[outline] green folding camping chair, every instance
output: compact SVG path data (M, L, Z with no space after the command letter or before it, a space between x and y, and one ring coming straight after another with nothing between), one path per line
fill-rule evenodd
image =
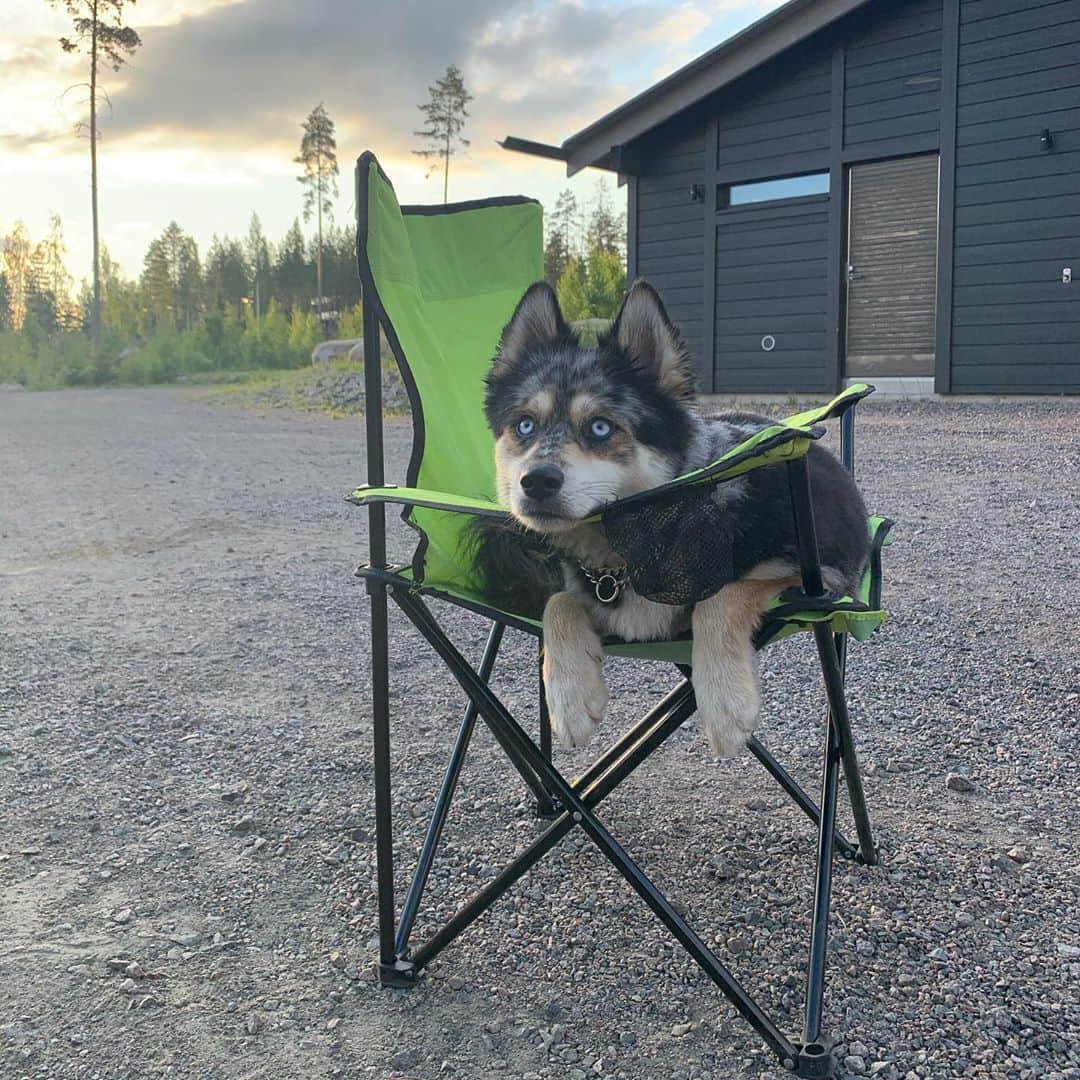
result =
M803 1077L829 1076L833 1066L830 1042L822 1033L822 1002L833 853L866 865L878 862L844 697L846 638L866 639L886 617L880 605L880 554L891 523L871 518L872 557L857 597L831 597L824 589L816 542L805 453L827 419L840 418L844 464L853 467L854 405L872 388L853 386L829 403L770 426L710 465L663 487L664 496L699 485L716 485L752 468L786 468L798 536L803 587L778 599L758 632L758 647L800 630L814 633L827 697L821 794L817 804L755 737L749 751L819 828L803 1029L797 1040L782 1033L595 815L598 804L694 713L689 641L605 644L611 654L672 662L678 682L656 707L614 742L581 776L569 781L552 762L551 734L541 689L537 738L530 737L488 685L506 628L542 638L541 624L527 614L493 607L469 553L466 530L472 516L506 514L494 500L493 444L482 413L483 383L501 332L526 287L542 277L542 211L537 201L513 197L435 206L399 206L392 186L373 155L366 152L357 163L358 261L362 281L368 482L349 496L368 512L370 559L356 571L366 582L371 604L371 654L379 937L378 978L383 985L407 988L430 962L574 828L581 828L791 1072ZM391 791L391 722L388 680L388 597L397 604L448 667L469 699L445 772L429 828L400 915L395 904ZM411 932L477 718L485 723L551 823L425 943L413 946ZM380 330L386 337L408 392L415 432L405 488L385 483L381 398ZM491 627L480 665L473 669L435 619L428 598L464 607L489 619ZM387 565L385 503L397 503L420 538L410 566ZM857 831L856 845L836 829L838 779L843 771ZM654 493L645 493L631 507L646 505Z

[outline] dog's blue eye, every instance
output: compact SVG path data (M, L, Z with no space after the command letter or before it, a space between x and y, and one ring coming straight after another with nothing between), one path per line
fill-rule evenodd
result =
M530 417L522 417L519 421L516 429L519 436L524 437L530 436L535 430L535 421Z
M593 438L602 440L610 436L613 430L612 425L608 420L599 417L592 420L590 424L590 433Z

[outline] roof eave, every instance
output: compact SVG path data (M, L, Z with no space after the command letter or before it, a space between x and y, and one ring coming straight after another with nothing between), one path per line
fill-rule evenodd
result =
M569 175L608 159L617 150L665 121L861 6L870 0L790 0L782 6L563 142L562 147Z

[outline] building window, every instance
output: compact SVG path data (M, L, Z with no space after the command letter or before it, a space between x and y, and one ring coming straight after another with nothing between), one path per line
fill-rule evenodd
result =
M828 172L809 174L718 186L718 208L735 207L764 202L828 195L830 176Z

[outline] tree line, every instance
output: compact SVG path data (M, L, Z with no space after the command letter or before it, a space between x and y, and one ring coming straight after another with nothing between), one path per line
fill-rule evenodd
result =
M570 321L614 318L626 289L625 255L626 251L626 217L612 209L606 185L598 179L591 201L582 207L571 189L565 189L560 195L553 210L546 214L544 262L545 279L555 288L564 317Z
M59 40L65 52L85 52L89 65L88 104L91 159L92 277L77 290L64 262L67 254L60 217L52 216L47 234L35 242L20 221L0 241L0 381L39 387L168 381L180 375L226 370L291 367L308 362L313 346L326 335L359 336L362 319L353 232L332 222L338 172L334 125L321 102L305 119L298 156L304 222L315 221L315 235L308 241L297 219L277 244L267 238L256 213L242 237L215 237L202 255L193 236L174 221L149 243L137 277L125 276L99 237L97 205L97 117L101 67L118 70L141 44L138 33L123 24L124 8L135 0L45 0L70 14L74 36ZM568 188L546 218L544 274L556 289L568 320L613 316L624 292L625 218L611 210L606 187L599 181L588 206L581 206ZM417 107L425 118L417 154L442 173L444 203L448 198L450 161L470 145L463 132L471 98L459 69L452 65L428 90L429 100Z

